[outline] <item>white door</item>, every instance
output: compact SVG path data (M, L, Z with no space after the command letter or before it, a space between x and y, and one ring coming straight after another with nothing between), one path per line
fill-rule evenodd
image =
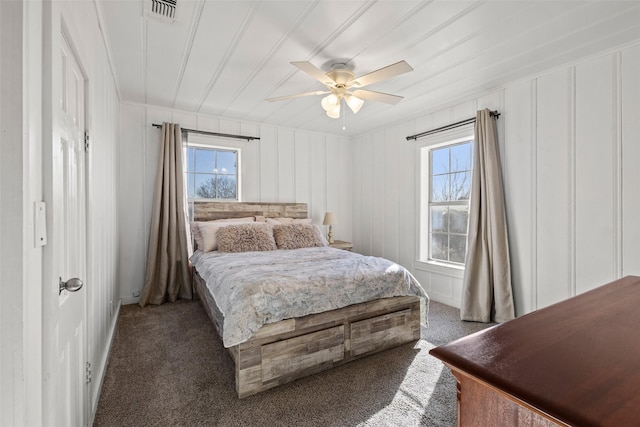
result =
M54 148L58 153L57 169L52 172L58 176L53 180L59 188L53 191L60 196L60 203L54 203L54 215L58 215L60 220L54 222L53 236L57 236L54 248L57 252L57 262L61 285L58 301L58 346L56 400L57 426L83 426L88 424L88 395L87 376L86 286L79 287L86 277L86 214L85 191L85 148L84 144L85 124L85 79L74 55L63 36L61 38L61 77L59 81L61 85L61 96L58 114L60 134L59 146ZM62 288L66 284L67 289Z

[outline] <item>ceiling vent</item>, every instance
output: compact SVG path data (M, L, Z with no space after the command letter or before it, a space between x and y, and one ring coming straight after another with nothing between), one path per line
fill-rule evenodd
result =
M177 0L151 0L151 15L156 16L163 17L171 20L175 19L176 10L176 6Z

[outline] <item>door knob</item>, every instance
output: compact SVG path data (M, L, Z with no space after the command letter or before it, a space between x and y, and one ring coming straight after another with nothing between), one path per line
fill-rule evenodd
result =
M64 290L66 290L70 292L75 292L81 289L83 285L83 281L78 278L72 278L64 282L60 276L59 281L59 294Z

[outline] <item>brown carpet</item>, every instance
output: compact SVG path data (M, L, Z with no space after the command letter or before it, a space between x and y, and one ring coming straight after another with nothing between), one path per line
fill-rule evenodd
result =
M122 307L98 407L93 426L376 426L454 426L456 417L456 387L454 378L442 363L428 354L429 349L490 326L486 324L460 322L458 310L435 302L430 303L429 328L423 330L421 341L367 357L241 400L237 399L234 387L233 364L199 302L183 301L156 306L127 305Z

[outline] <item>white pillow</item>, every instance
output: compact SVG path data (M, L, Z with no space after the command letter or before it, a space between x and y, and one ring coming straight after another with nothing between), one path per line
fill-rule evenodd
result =
M219 219L212 221L215 222L253 222L255 221L255 217L251 216L249 217L235 218L231 218Z
M200 229L200 225L202 222L191 221L190 224L190 228L192 237L196 244L197 249L198 248L202 248L203 244L202 233L201 235Z
M286 217L280 217L276 218L266 218L266 222L273 225L277 225L302 224L312 224L312 219L310 218L301 219L297 219Z

